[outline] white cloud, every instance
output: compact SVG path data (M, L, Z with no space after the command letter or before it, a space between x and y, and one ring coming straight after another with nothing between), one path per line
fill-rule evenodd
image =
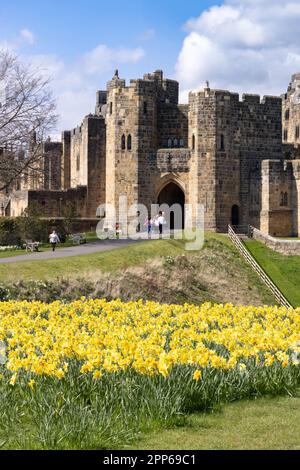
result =
M58 132L66 129L70 129L80 124L84 116L93 111L95 107L95 102L96 92L99 88L99 79L104 75L117 68L119 64L125 64L136 63L144 57L144 50L141 48L128 49L124 48L110 48L106 45L100 45L92 50L81 56L72 64L67 64L57 56L53 55L38 55L26 56L24 59L38 69L39 72L52 79L51 87L57 99L57 108L60 118L58 128Z
M0 40L0 50L6 50L11 52L15 52L20 49L24 46L28 45L30 46L34 45L36 41L34 33L29 30L30 29L24 28L14 37L9 39L6 38L2 40Z
M102 72L106 72L112 69L115 64L131 63L135 63L144 57L145 54L143 48L128 49L124 48L116 49L112 49L105 45L100 45L88 53L84 57L84 61L87 73L92 74Z
M35 36L30 30L26 29L22 29L20 32L20 35L23 40L30 45L33 45L35 42Z
M286 90L291 74L300 71L300 2L295 0L284 0L280 2L276 0L225 0L222 5L213 7L205 11L197 18L190 19L185 26L187 32L176 65L176 76L180 81L183 89L181 98L186 98L188 90L202 88L206 80L210 81L212 87L229 89L233 91L280 95Z

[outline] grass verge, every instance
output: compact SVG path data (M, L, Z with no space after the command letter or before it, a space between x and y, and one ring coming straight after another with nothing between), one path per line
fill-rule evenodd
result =
M0 280L10 282L17 280L45 280L72 275L82 275L93 272L114 272L118 270L141 264L147 260L156 257L164 256L165 253L172 255L180 254L184 249L184 243L180 241L170 240L159 240L157 241L147 242L108 252L96 253L90 255L76 256L65 259L53 259L42 261L28 261L20 263L16 262L11 265L5 264L0 264Z
M175 429L164 430L146 435L137 443L134 449L143 450L273 450L300 450L300 397L299 392L297 397L293 398L286 397L264 398L256 400L239 402L225 406L221 411L207 414L195 414L189 417L185 426Z
M285 256L270 249L264 245L256 241L247 241L246 245L250 252L261 266L271 278L289 301L294 307L300 306L300 292L299 288L300 280L300 256Z
M176 240L160 240L133 245L121 249L64 259L55 259L8 264L0 264L0 299L39 300L50 302L57 300L72 301L81 297L114 299L119 298L125 301L144 299L158 301L162 303L194 303L199 304L209 301L215 303L232 303L236 305L273 305L277 303L272 295L239 254L228 238L224 235L206 234L206 242L204 248L197 252L185 252L185 242Z

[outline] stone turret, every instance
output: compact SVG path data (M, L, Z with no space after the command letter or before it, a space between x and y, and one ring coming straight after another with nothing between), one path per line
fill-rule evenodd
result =
M300 145L300 73L298 73L293 75L286 94L282 96L282 112L283 134L283 142L287 144Z

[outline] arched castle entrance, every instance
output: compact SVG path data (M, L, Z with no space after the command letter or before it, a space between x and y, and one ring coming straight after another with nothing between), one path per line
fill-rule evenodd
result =
M179 205L182 210L182 217L177 221L174 216L174 212L170 212L170 230L180 230L184 229L184 216L185 196L184 192L179 185L172 181L163 187L158 196L158 204L161 206L165 204L169 206L170 208L174 205Z

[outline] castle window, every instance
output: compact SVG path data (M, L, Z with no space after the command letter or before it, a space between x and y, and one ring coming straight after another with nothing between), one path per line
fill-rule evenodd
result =
M300 127L298 126L296 126L295 133L295 139L296 139L298 140L300 136Z
M225 150L225 141L224 134L221 134L220 139L220 150L223 151Z
M146 114L147 114L148 110L148 103L145 101L143 105L143 113Z
M280 206L282 207L284 204L284 194L285 193L281 192L280 199Z
M77 157L76 163L76 167L77 171L80 171L80 154L78 154Z
M127 148L130 152L132 149L132 138L130 134L129 133L127 140Z
M284 206L287 207L288 205L288 193L286 193L288 192L284 193Z
M168 141L168 148L171 148L172 146L172 139L169 138Z
M287 120L288 121L290 117L290 111L288 108L285 113L285 120Z
M110 115L112 115L113 111L113 104L114 103L110 102Z
M177 148L178 146L178 139L174 139L174 147Z
M180 139L180 147L184 147L184 143L185 145L184 139Z
M280 206L283 207L287 207L289 202L288 193L286 192L281 192L281 199Z
M123 151L126 150L126 138L124 134L122 136L121 143L121 147Z
M284 132L284 136L283 137L284 141L287 141L288 139L288 132L285 128Z
M196 144L195 134L194 136L193 134L192 139L192 150L195 150Z

